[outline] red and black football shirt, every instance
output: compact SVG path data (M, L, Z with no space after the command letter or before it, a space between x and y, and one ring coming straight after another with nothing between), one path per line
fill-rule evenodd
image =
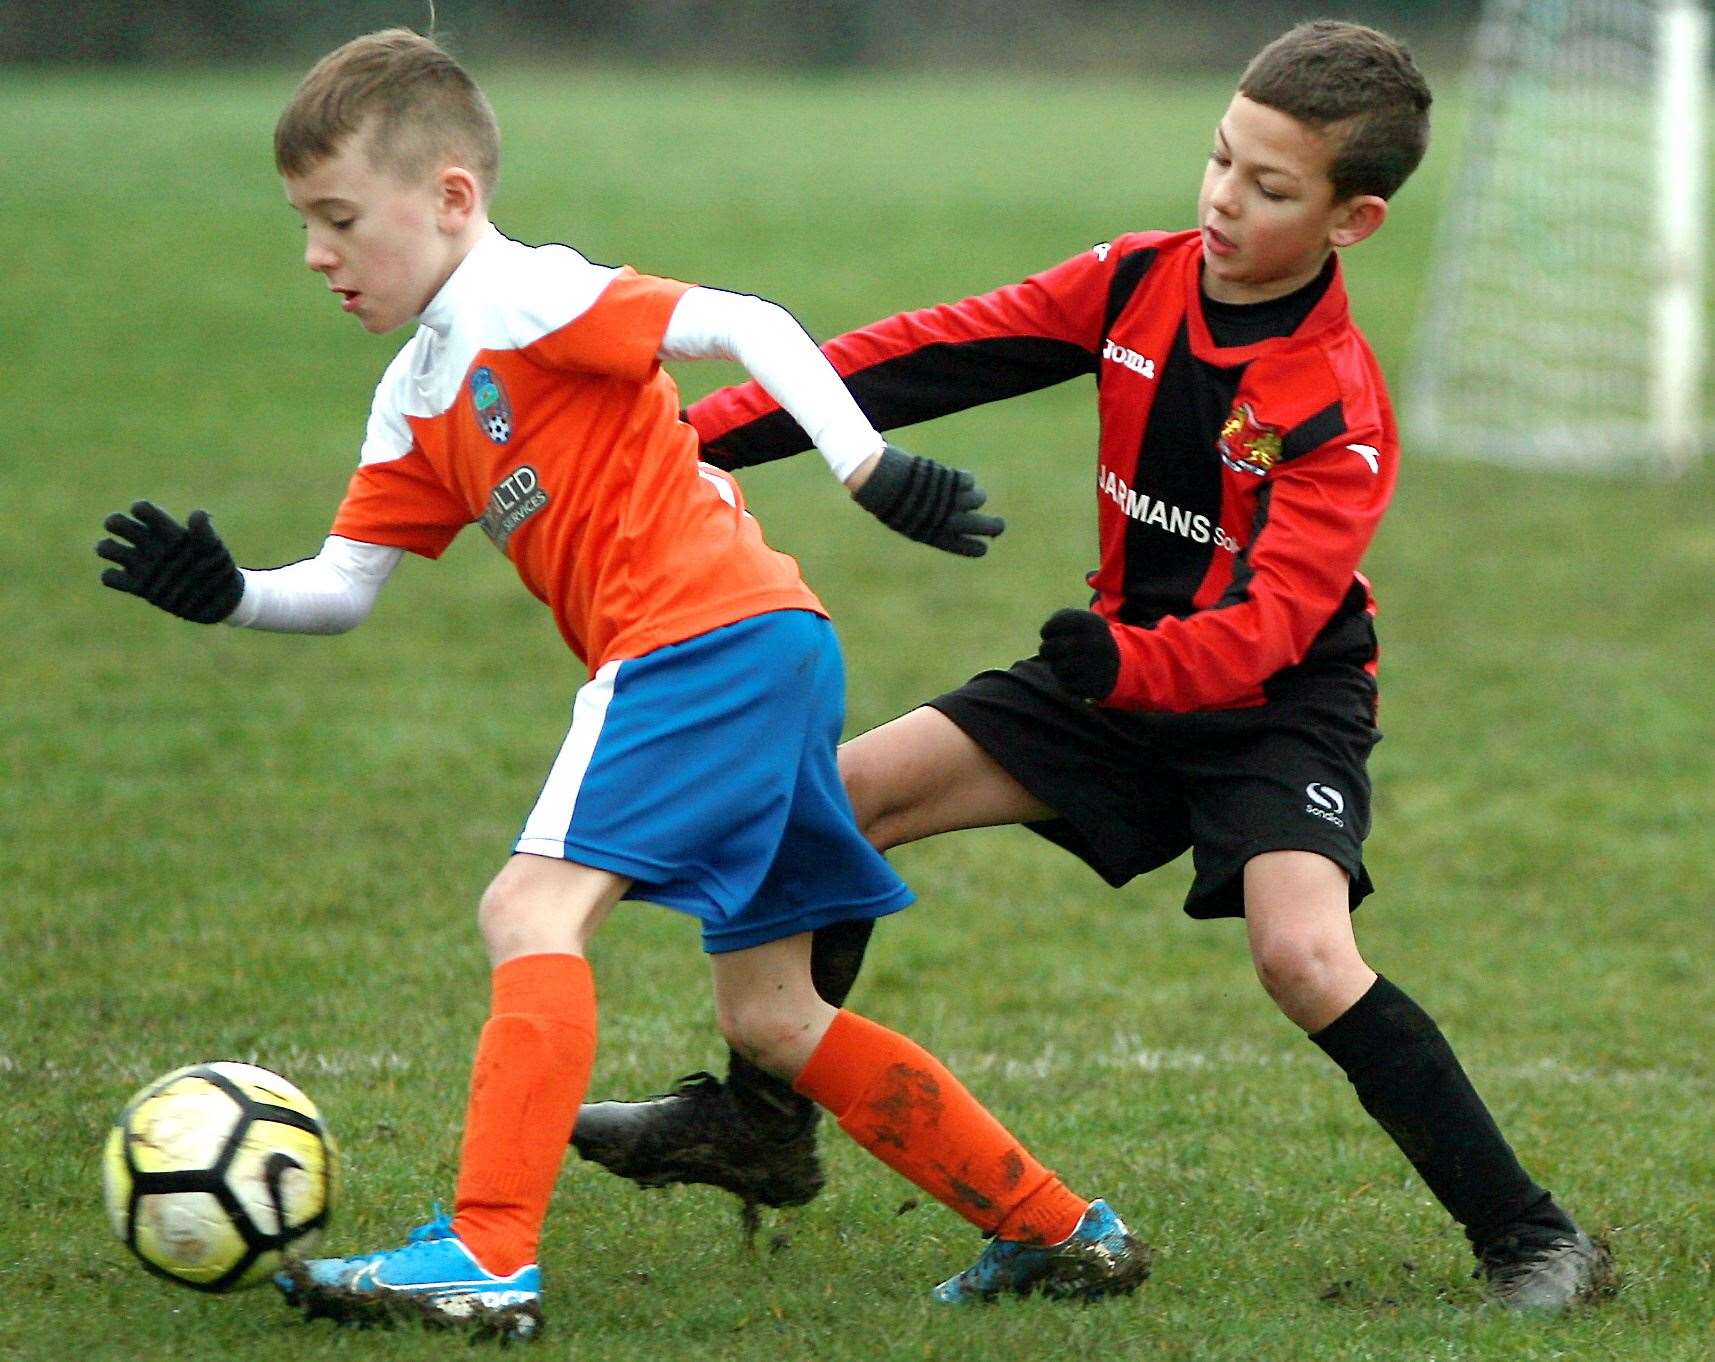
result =
M1093 373L1098 383L1100 434L1096 475L1101 560L1089 577L1096 610L1114 623L1123 665L1109 706L1176 712L1263 704L1291 671L1338 663L1374 668L1373 600L1358 567L1391 495L1397 468L1397 432L1379 367L1351 317L1337 260L1298 296L1249 308L1224 308L1201 297L1201 239L1191 232L1124 235L1021 282L974 298L895 316L837 338L822 347L876 427L892 429ZM709 462L735 469L808 449L809 439L757 384L751 383L716 392L689 409Z

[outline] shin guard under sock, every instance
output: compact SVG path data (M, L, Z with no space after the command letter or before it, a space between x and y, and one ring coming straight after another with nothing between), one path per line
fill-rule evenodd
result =
M584 957L568 954L538 954L507 960L493 971L491 1015L481 1034L474 1062L455 1201L454 1229L484 1268L505 1276L535 1260L542 1225L579 1106L587 1088L596 1045L596 1007L592 974Z

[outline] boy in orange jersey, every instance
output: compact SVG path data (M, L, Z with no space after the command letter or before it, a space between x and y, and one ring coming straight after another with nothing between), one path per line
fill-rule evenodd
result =
M873 919L907 905L912 895L858 831L834 762L843 709L843 663L828 620L791 559L768 549L730 476L702 464L661 359L715 357L740 360L812 436L859 502L911 537L974 556L999 529L969 476L886 446L809 339L785 311L760 300L594 265L566 246L527 247L496 232L486 214L498 167L498 135L488 103L466 73L429 38L397 29L356 39L323 59L302 82L275 130L276 163L307 230L306 262L370 332L420 323L378 386L359 465L320 554L279 569L240 571L200 510L183 526L146 501L108 519L103 582L192 621L298 632L339 632L360 622L405 551L437 557L464 526L479 522L590 669L567 736L509 859L483 895L478 917L493 968L492 1009L476 1049L455 1203L396 1250L296 1264L279 1283L291 1303L352 1319L401 1312L526 1338L541 1326L537 1241L595 1053L596 1005L586 946L619 899L645 897L700 917L722 1030L737 1051L829 1110L864 1147L994 1238L976 1265L936 1290L949 1301L1009 1291L1095 1296L1131 1290L1148 1272L1148 1253L1104 1203L1081 1199L1027 1153L936 1059L902 1036L821 1000L812 976L811 932L829 923Z

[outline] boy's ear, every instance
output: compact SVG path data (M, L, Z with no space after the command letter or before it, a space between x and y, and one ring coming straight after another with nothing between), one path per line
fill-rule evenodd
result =
M482 211L482 200L480 188L473 174L462 166L450 165L441 169L436 176L437 210L441 225L447 230L454 232L461 230L471 218Z
M1336 247L1345 247L1357 244L1378 230L1385 220L1388 210L1387 201L1376 195L1355 195L1337 207L1334 224L1329 233L1330 243Z

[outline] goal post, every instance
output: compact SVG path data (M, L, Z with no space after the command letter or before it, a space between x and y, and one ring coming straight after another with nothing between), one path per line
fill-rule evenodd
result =
M1701 434L1701 410L1705 194L1705 104L1709 17L1697 0L1663 0L1658 20L1660 72L1657 84L1655 139L1659 224L1658 248L1661 276L1654 300L1654 385L1651 395L1661 458L1669 472L1683 472L1696 461Z
M1529 465L1678 474L1696 463L1706 436L1703 422L1708 14L1701 0L1490 0L1479 26L1469 89L1468 127L1435 246L1401 410L1411 445L1433 453Z

